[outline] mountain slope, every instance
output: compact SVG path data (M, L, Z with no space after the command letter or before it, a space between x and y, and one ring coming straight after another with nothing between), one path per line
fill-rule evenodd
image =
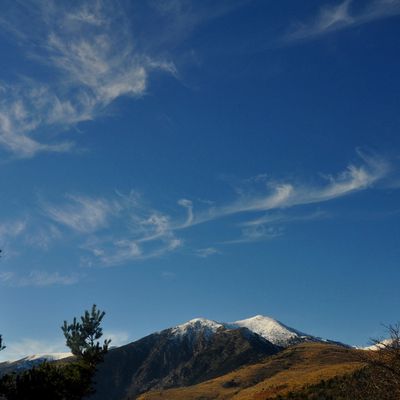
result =
M92 400L125 399L134 399L139 394L152 389L158 389L188 385L192 385L221 375L248 363L255 362L268 355L276 354L281 348L276 346L245 328L227 329L222 324L203 319L196 319L182 325L153 334L133 343L111 350L100 367L96 379L96 392Z
M323 380L353 372L364 366L359 361L359 357L356 350L335 345L318 343L304 343L290 347L274 356L265 358L260 362L245 366L225 375L191 386L161 391L151 391L139 396L140 400L231 400L260 400L273 399L279 394L283 395L289 392L300 389L306 385L315 384Z

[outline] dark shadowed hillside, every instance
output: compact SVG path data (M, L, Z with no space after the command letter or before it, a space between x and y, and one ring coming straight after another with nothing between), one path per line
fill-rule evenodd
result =
M274 345L245 328L229 330L220 327L210 335L209 327L205 326L182 334L171 329L150 335L138 341L110 351L100 368L96 377L96 393L92 400L127 399L133 399L139 394L149 390L191 385L225 374L243 365L258 361L267 355L276 354L281 348Z

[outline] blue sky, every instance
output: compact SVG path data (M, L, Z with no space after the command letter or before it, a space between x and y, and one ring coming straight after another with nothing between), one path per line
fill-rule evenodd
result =
M397 323L399 301L400 141L399 92L400 0L332 1L202 1L178 0L57 2L40 0L23 2L3 1L0 6L0 179L2 183L0 219L0 245L4 252L0 262L0 330L9 348L1 353L2 360L32 353L64 350L60 324L95 303L107 312L104 329L117 345L198 316L228 322L259 314L269 315L303 331L360 346L384 332L381 324Z

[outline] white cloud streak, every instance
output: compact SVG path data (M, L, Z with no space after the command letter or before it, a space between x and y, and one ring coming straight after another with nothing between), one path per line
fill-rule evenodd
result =
M195 251L195 255L201 258L207 258L214 255L221 254L221 252L217 249L213 247L208 247L206 248L198 249Z
M161 25L162 35L152 29L147 33L156 47L174 46L184 40L195 30L203 24L219 18L232 12L249 3L252 0L219 0L218 2L206 0L201 1L183 0L170 0L166 1L150 0L148 3L158 16L157 21Z
M71 195L69 196L70 202L61 206L57 206L47 204L42 207L44 211L52 220L68 227L74 230L82 233L86 233L94 231L106 226L111 215L119 212L119 206L117 202L112 202L99 198L92 198L83 196Z
M323 211L318 210L309 214L299 215L291 215L285 214L281 212L270 214L272 213L267 213L267 214L259 218L254 219L246 222L241 225L244 226L248 226L267 225L288 223L301 222L314 221L322 219L327 218L329 214Z
M39 226L38 228L28 231L25 236L25 243L33 247L38 248L44 250L49 250L53 242L62 238L62 234L59 228L58 228L53 224L43 224L43 226Z
M0 241L1 245L3 245L11 239L18 237L26 231L27 223L25 220L17 220L13 221L9 221L1 223L0 224Z
M261 224L257 225L253 225L242 229L241 236L237 239L230 240L222 242L224 244L236 244L256 242L268 240L276 238L282 236L285 230L281 227L266 226Z
M149 73L154 70L162 70L172 74L176 72L172 63L152 58L137 51L125 16L116 3L110 4L104 1L87 0L79 3L75 8L71 4L49 1L36 1L33 8L16 3L13 7L23 7L22 11L30 15L31 23L23 26L18 17L10 33L18 33L18 39L29 47L29 62L37 61L37 67L44 66L50 70L46 83L31 77L25 77L11 84L0 84L0 146L19 157L31 157L41 152L69 152L75 147L72 141L54 141L54 134L67 130L80 122L94 119L103 114L108 105L121 96L141 97L146 93ZM10 23L5 24L3 18L0 28L9 29Z
M185 227L190 226L193 222L194 218L193 209L193 204L191 200L185 199L180 199L178 202L178 204L187 209L187 219L183 225L183 227Z
M178 249L183 243L181 239L175 237L172 232L167 232L165 236L154 238L151 241L147 240L148 244L144 245L140 238L136 239L132 238L126 239L100 238L90 241L83 245L82 249L90 252L94 258L89 260L84 259L83 265L90 266L98 265L108 267L119 265L130 262L141 261L161 257Z
M323 219L328 217L328 213L323 211L318 210L307 214L293 214L283 213L280 211L276 212L273 210L258 218L239 224L242 228L240 238L223 242L225 244L232 244L256 242L273 239L284 235L285 231L284 226L288 224L309 222Z
M364 2L361 9L356 10L352 0L345 0L334 5L326 5L321 8L318 15L311 21L299 24L284 37L284 41L288 42L292 41L312 39L328 33L360 25L377 20L398 15L400 14L400 0L372 0Z
M371 187L386 176L390 170L389 164L382 159L359 153L362 162L357 165L351 164L342 172L334 176L328 175L322 176L323 183L316 185L303 185L297 182L267 182L263 193L251 191L241 191L236 201L220 206L202 204L203 208L196 212L192 200L180 199L177 204L185 209L186 215L179 216L166 214L159 210L155 210L145 205L137 194L132 193L127 196L117 193L113 200L80 196L69 196L69 202L60 206L46 205L45 214L54 221L80 235L91 234L80 247L91 254L90 258L85 257L82 264L92 266L98 265L111 266L163 256L182 247L183 239L177 236L178 231L182 237L185 231L197 225L239 214L248 214L254 216L259 213L270 212L265 215L241 224L241 238L219 242L226 244L250 242L276 238L284 233L283 227L279 225L322 218L325 214L321 212L316 212L306 215L276 213L277 211L312 204L318 204L344 197ZM196 256L205 257L218 253L212 246L195 251Z
M144 205L137 194L133 192L126 196L119 193L111 200L96 198L90 198L82 196L69 196L71 201L61 206L45 205L45 214L60 224L71 229L79 235L86 234L91 234L80 247L92 255L91 259L83 258L83 265L90 266L96 265L113 266L128 262L160 257L177 249L182 245L183 241L174 234L175 223L170 216Z
M18 247L13 244L17 242L21 243L26 235L28 230L28 222L26 218L22 219L20 218L16 218L18 219L5 221L0 223L0 247L1 253L0 255L4 261L8 260L18 255L19 251Z
M0 272L0 284L13 287L45 287L57 285L66 286L72 285L78 283L81 277L77 274L72 274L68 275L57 272L49 272L43 271L35 270L25 274L18 274L14 272L10 271L4 271Z
M37 130L45 126L52 124L52 120L57 117L61 111L61 107L65 107L55 95L50 92L48 88L43 85L26 79L23 84L13 85L0 84L0 145L19 157L30 157L40 152L63 152L71 150L74 145L68 141L57 143L41 143L32 137Z
M198 210L193 201L186 199L179 200L176 212L167 213L149 206L136 191L125 195L117 192L110 198L88 196L75 194L67 196L67 200L60 204L41 202L41 215L31 218L35 223L28 227L24 219L0 225L0 240L7 241L16 240L47 251L52 241L65 241L85 254L80 256L81 266L112 266L161 257L174 252L183 247L188 231L200 224L210 223L224 219L221 223L232 224L232 217L241 216L242 222L233 224L235 228L225 226L224 237L229 236L232 229L241 229L241 237L233 240L215 239L215 243L242 243L276 238L284 234L284 224L317 220L326 217L326 212L318 211L305 214L297 209L301 206L324 203L351 195L385 183L385 178L390 177L391 168L388 162L380 158L359 153L361 160L358 164L351 164L343 171L335 175L319 175L319 183L305 184L295 180L279 182L265 179L247 180L246 189L236 191L237 195L236 200L221 205L211 202L197 201ZM28 276L22 277L9 272L3 272L0 279L5 284L20 286L44 286L54 284L72 284L80 278L74 275L42 274L35 272ZM196 256L207 257L219 252L214 247L208 246L192 251Z
M390 169L389 165L385 160L374 157L371 157L359 152L359 155L365 163L357 166L352 163L342 172L335 176L325 176L327 184L319 186L307 186L290 182L282 182L278 183L270 182L267 186L268 192L264 195L255 195L247 196L244 194L236 201L223 207L213 207L198 214L193 220L192 225L201 223L235 214L242 213L266 211L316 203L321 203L349 195L356 192L367 189L386 176Z

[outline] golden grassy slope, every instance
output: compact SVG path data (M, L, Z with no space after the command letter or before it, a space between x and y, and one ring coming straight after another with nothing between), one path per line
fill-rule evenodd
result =
M357 351L333 345L314 343L306 343L289 348L275 356L268 357L262 362L241 368L223 376L192 386L161 391L151 391L140 396L139 400L258 400L272 399L279 394L285 394L290 391L295 391L306 385L318 383L323 379L328 379L338 375L349 373L363 367L357 355Z

